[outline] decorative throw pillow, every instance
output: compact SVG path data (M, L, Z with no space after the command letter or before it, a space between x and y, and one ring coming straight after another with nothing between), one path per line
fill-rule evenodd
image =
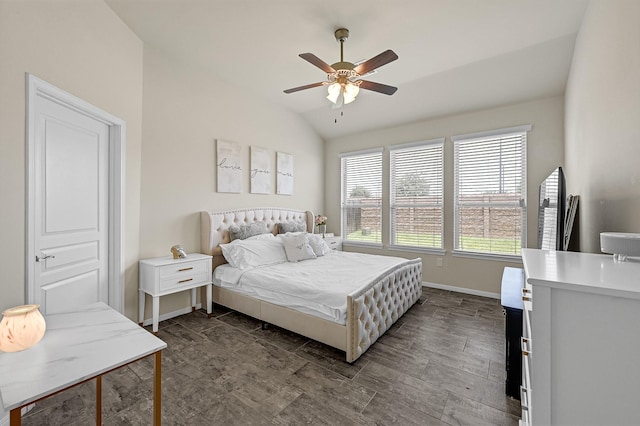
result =
M317 257L313 250L309 244L306 233L290 233L282 236L281 237L284 243L284 247L288 261L291 262L296 262L308 259L313 259Z
M315 254L319 257L331 252L330 248L324 239L318 234L307 234L309 244L313 250Z
M245 239L257 235L269 233L266 223L262 221L238 225L231 225L228 229L229 231L230 241L233 241L237 239Z
M302 222L282 222L277 224L278 228L278 234L284 234L288 232L302 232L306 231L306 223Z

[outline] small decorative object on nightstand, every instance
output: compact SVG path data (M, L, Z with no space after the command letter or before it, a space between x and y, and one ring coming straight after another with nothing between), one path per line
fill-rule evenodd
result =
M174 259L170 256L144 260L140 260L140 268L139 279L140 283L139 294L139 323L142 324L144 320L145 304L145 293L153 297L153 315L152 320L154 333L158 332L159 310L159 297L165 295L187 290L191 290L192 311L196 308L196 288L206 285L206 308L209 318L212 313L212 283L211 279L212 267L212 256L195 253L183 258Z
M342 251L342 238L339 236L335 236L331 233L327 233L324 238L329 247L333 250L340 251Z
M187 257L186 253L181 245L175 245L171 247L171 252L173 256L174 259L185 258Z
M321 215L317 215L315 218L315 223L317 231L317 233L322 234L324 238L326 231L326 227L328 218L325 216Z

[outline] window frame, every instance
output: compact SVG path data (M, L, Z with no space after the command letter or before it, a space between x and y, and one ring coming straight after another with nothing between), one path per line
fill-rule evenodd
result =
M459 149L460 143L471 143L485 141L492 139L498 140L515 136L522 136L522 144L520 148L521 160L521 195L518 205L521 209L521 224L520 249L526 248L527 244L527 146L528 132L532 129L531 125L519 126L461 135L451 137L454 147L454 206L453 225L454 229L453 250L453 256L507 261L512 262L521 260L521 254L512 254L475 251L459 248L460 234L460 221L459 217L461 205L459 199L460 184L459 179ZM515 203L495 202L477 204L491 208L500 207L514 207Z
M384 157L383 155L384 147L379 147L365 150L348 152L339 154L341 165L341 171L340 182L341 187L340 226L343 246L359 246L366 247L383 248L383 243L382 239L383 233L383 218L384 220L383 204L384 194L382 193L383 183L383 165ZM378 206L379 210L380 236L379 242L372 242L353 240L347 239L348 233L346 232L347 220L345 176L345 160L372 155L378 153L380 162L380 197Z
M393 250L419 252L437 254L444 254L444 239L445 235L444 224L444 149L445 137L403 144L393 145L388 147L389 153L389 229L388 233L389 241L388 249ZM440 150L440 180L441 184L440 193L440 199L438 205L434 205L434 203L428 203L405 205L397 202L394 189L395 178L394 169L394 153L406 152L434 146L439 146ZM435 207L441 208L440 221L440 247L428 247L406 244L397 244L395 240L396 234L396 224L394 210L399 207Z

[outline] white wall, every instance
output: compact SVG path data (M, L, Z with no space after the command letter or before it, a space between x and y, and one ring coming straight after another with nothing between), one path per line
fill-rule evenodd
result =
M447 253L443 258L443 267L436 267L436 259L441 256L375 249L366 249L368 253L402 256L409 258L421 257L423 261L423 281L469 289L477 292L500 293L501 276L504 266L521 266L504 262L454 257L450 254L453 247L453 196L454 192L453 147L450 136L529 124L533 126L528 134L527 157L527 203L528 207L527 220L528 247L535 247L537 243L537 217L538 185L557 165L563 165L563 96L539 100L418 122L412 124L354 135L328 141L325 153L325 174L326 184L325 197L326 213L329 217L328 232L340 233L340 166L339 153L416 141L445 137L445 172L444 226L445 232L444 247ZM383 165L383 209L388 207L389 184L388 179L389 164L387 151L385 149ZM383 243L388 244L389 215L383 210Z
M144 96L141 201L140 258L170 255L170 246L180 244L189 252L198 252L200 248L200 234L199 211L204 210L222 211L239 207L282 207L320 212L323 207L323 141L299 116L247 93L240 87L215 77L211 71L177 61L146 45L144 51ZM242 147L243 167L242 194L216 193L215 142L217 138L239 143ZM269 150L272 159L271 194L249 194L249 149L251 145ZM275 159L276 151L292 154L294 159L294 196L276 195ZM189 291L180 294L163 297L161 301L161 313L169 312L189 306ZM151 315L151 304L147 302L146 319Z
M102 0L72 1L24 1L2 0L0 4L0 198L2 202L0 217L0 310L25 303L25 72L30 73L125 120L127 124L126 145L125 258L126 275L125 304L127 315L134 319L137 305L133 302L137 295L137 276L139 217L139 185L142 109L142 43Z
M566 91L566 142L565 153L568 190L581 196L579 208L579 221L580 251L600 253L599 233L605 231L640 232L640 2L636 0L591 1L587 10L577 39Z

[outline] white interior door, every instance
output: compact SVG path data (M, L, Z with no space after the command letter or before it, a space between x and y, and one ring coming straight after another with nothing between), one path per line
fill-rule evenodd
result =
M38 97L35 106L34 173L34 238L31 262L35 262L34 277L34 302L40 304L43 313L48 314L69 310L75 307L98 301L109 303L109 156L110 126L104 122L45 97Z

